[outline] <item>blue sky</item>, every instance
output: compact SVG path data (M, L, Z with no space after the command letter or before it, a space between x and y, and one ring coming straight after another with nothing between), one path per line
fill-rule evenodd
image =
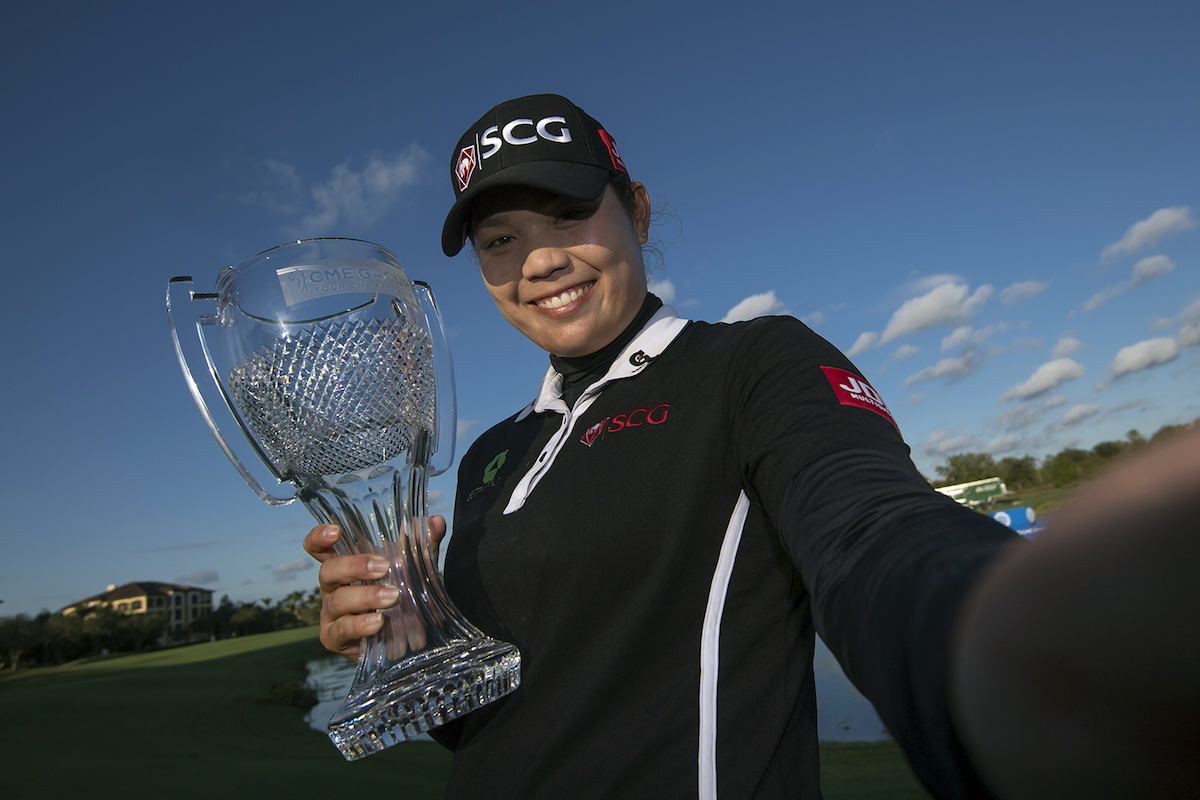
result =
M918 465L928 476L955 451L1036 456L1200 417L1200 203L1199 6L1186 2L628 3L538 5L532 12L491 4L244 2L232 3L49 3L11 8L0 36L0 173L7 312L0 321L6 389L2 397L0 615L53 609L127 580L184 580L242 599L277 597L317 582L298 542L312 522L303 508L268 509L247 489L211 439L186 390L168 337L163 300L169 277L191 274L201 289L211 286L219 269L291 238L330 235L369 238L394 250L412 277L432 283L451 332L459 386L460 452L484 429L532 399L546 360L496 314L467 255L445 259L438 242L450 201L449 152L465 128L497 101L540 91L566 94L607 126L632 172L673 215L656 230L663 243L662 293L685 316L719 322L733 313L793 313L848 353L892 408ZM448 512L455 482L448 476L434 483L438 509Z

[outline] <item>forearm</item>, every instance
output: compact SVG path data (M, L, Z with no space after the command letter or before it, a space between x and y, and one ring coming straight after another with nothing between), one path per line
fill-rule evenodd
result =
M1200 577L1200 435L1193 434L1126 463L1077 494L1036 541L996 563L974 593L962 618L954 675L957 723L981 772L998 793L1006 798L1195 797L1200 789Z

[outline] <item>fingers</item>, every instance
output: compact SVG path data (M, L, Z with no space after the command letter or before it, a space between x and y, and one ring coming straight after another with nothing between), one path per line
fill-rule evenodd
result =
M447 524L443 516L439 515L435 515L428 518L428 528L432 542L435 546L439 545L445 535L447 528Z
M337 555L336 546L342 534L337 525L320 525L313 528L303 540L304 550L321 563L319 583L322 600L320 641L329 650L352 659L357 658L362 638L379 633L389 617L392 635L387 637L390 657L397 658L409 650L422 650L426 644L426 631L419 612L412 605L412 598L404 608L396 607L400 590L393 586L378 585L373 583L388 574L390 563L386 557L371 554ZM428 517L427 525L434 559L447 530L446 520L441 515Z
M385 576L390 565L387 559L379 555L359 554L360 555L332 556L324 560L319 571L319 583L322 594L331 593L342 587L362 581L373 581Z
M399 588L392 586L367 585L363 586L341 586L324 598L321 616L321 642L329 650L351 658L357 658L361 638L380 632L383 624L383 614L375 609L386 609L394 605L399 595Z
M303 541L304 550L317 561L322 562L335 556L334 546L340 537L340 529L335 525L319 525L311 529Z

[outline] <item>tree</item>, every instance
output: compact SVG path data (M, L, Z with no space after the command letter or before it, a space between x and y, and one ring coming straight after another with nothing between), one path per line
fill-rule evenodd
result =
M1088 475L1101 461L1092 453L1074 448L1068 448L1052 457L1048 457L1048 462L1044 469L1056 487L1063 487L1077 482Z
M1166 439L1178 434L1187 431L1197 424L1194 420L1192 423L1184 424L1168 424L1161 427L1153 434L1150 440L1151 443L1161 442Z
M11 670L16 671L22 655L35 644L35 629L33 621L25 614L19 614L13 617L6 617L0 618L0 651L5 657L6 662Z
M996 466L996 471L1010 491L1014 491L1033 487L1042 484L1042 477L1036 459L1028 455L1021 458L1009 457L1002 459Z
M944 483L951 484L963 483L997 476L997 466L992 455L985 453L965 453L949 456L946 465L936 467L936 471L942 478Z
M1131 446L1129 442L1115 441L1104 441L1095 445L1092 450L1095 455L1105 460L1112 458L1123 452Z

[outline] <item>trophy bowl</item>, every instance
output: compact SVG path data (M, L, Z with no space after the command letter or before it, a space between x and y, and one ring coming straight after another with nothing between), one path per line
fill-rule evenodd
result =
M427 526L427 480L449 468L453 459L455 416L453 370L441 318L428 285L410 282L395 255L379 245L352 239L310 239L280 245L219 273L214 293L194 293L190 276L171 279L167 293L168 318L179 361L193 398L221 448L257 495L272 506L301 501L319 522L341 526L338 554L368 554L386 557L391 567L376 583L398 587L400 599L386 610L382 632L363 640L350 695L329 722L328 735L347 760L355 760L427 731L513 691L520 683L520 656L515 646L483 635L451 602L440 579Z

